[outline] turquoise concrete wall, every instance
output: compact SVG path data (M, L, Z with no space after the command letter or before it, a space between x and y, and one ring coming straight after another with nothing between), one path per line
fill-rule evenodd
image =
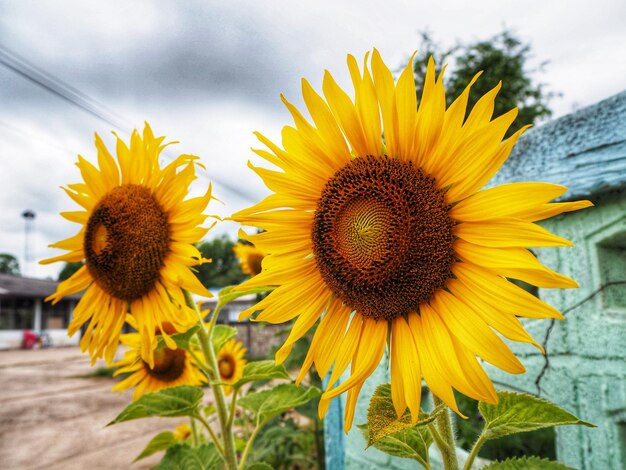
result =
M598 428L562 427L557 429L556 452L559 460L575 468L595 470L626 470L626 285L606 285L626 279L626 91L599 103L530 131L521 139L507 162L491 184L519 181L547 181L569 186L568 199L592 199L596 207L579 212L561 215L541 224L546 228L573 241L576 247L537 249L535 253L544 264L577 280L581 287L575 290L539 289L539 297L565 313L566 321L524 320L527 329L548 351L547 359L529 344L509 343L528 370L524 375L511 376L486 364L486 369L498 388L524 391L542 396L573 412L581 418L596 424ZM344 397L333 402L326 423L327 468L331 470L354 469L415 469L416 462L404 459L392 458L373 449L364 450L365 444L356 427L347 436L342 432ZM358 401L354 424L365 423L368 402L377 384L389 382L387 363L383 362L364 386ZM441 468L436 456L432 451L434 468Z

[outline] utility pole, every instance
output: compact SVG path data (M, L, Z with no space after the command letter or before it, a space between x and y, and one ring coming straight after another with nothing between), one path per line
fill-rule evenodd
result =
M29 248L29 244L30 234L32 230L33 222L36 216L35 211L28 209L21 214L25 221L24 254L24 264L23 275L27 275L29 270L30 254Z

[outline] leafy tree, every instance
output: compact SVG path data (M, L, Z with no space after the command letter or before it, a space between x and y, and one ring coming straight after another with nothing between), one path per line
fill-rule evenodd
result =
M225 234L210 241L206 241L199 245L198 248L204 257L212 260L212 262L196 267L198 277L205 287L209 288L220 287L241 283L246 277L242 272L238 261L233 251L234 242Z
M12 255L7 253L0 253L0 273L15 275L20 275L20 269L18 260Z
M444 49L434 41L428 32L421 33L421 42L420 53L414 67L418 97L420 98L427 64L427 57L432 55L437 65L437 74L445 62L451 63L445 73L447 100L449 104L460 95L470 81L480 71L484 72L471 89L467 110L471 109L478 99L502 81L502 87L495 102L494 118L501 115L515 107L519 107L519 115L508 131L507 137L526 124L531 124L542 118L549 118L552 113L549 107L549 102L556 94L545 91L545 84L535 83L531 77L534 73L543 71L547 63L543 62L537 69L528 69L527 61L532 57L530 44L524 43L511 32L505 30L489 39Z
M84 264L83 262L70 262L65 264L62 269L59 273L58 277L58 281L60 282L65 280L72 276L76 271L81 268Z

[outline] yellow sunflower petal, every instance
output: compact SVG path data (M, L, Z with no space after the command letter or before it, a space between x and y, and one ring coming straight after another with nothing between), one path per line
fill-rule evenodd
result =
M521 373L526 370L508 347L482 320L461 302L449 293L441 290L431 302L434 311L440 316L451 333L463 344L475 354L492 364L510 373Z
M398 118L396 109L395 90L393 77L389 69L384 63L378 51L375 48L372 55L372 73L378 98L379 100L384 128L385 138L385 143L387 150L387 155L391 157L397 157L399 152Z
M476 266L466 263L456 263L452 272L468 287L482 293L482 298L491 305L508 313L519 316L531 318L552 318L561 319L565 318L557 310L521 288L502 278Z
M421 370L417 344L406 321L403 317L399 317L392 322L392 354L395 352L397 356L395 359L398 368L397 375L402 376L403 398L398 407L393 403L399 418L404 410L400 412L403 402L409 407L413 424L417 422L419 418L421 399ZM394 342L397 343L394 347Z
M460 202L451 209L450 214L454 219L461 221L474 221L507 217L514 217L518 214L540 207L544 204L564 194L568 188L563 186L546 183L510 183L483 190Z
M325 398L333 398L362 382L376 369L382 357L385 347L387 338L388 326L386 321L379 321L369 318L365 318L363 322L363 328L361 334L361 341L356 352L356 356L358 360L356 367L348 379L337 387L326 391L323 396Z
M537 247L560 246L573 246L573 243L568 240L550 233L545 229L533 223L517 219L509 218L502 218L485 221L471 222L465 222L460 224L455 227L455 234L460 238L474 244L489 247Z
M367 155L367 141L365 136L356 110L350 98L339 86L327 71L324 76L323 85L323 91L329 106L338 123L339 123L353 150L358 155Z
M497 274L507 277L521 280L539 287L548 288L577 288L578 284L573 280L542 265L531 252L523 248L497 248L475 245L459 239L455 244L455 251L461 260L486 268Z
M441 361L446 360L438 354L441 354L432 343L433 338L424 327L423 322L420 316L413 311L408 317L408 321L412 334L420 348L420 354L423 377L433 394L439 398L460 416L466 417L459 411L451 385L444 377L441 371Z

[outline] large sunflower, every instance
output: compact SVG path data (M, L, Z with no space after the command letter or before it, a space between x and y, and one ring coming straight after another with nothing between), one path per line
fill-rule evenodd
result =
M147 123L142 136L134 130L129 147L117 137L117 160L109 152L99 136L95 136L99 169L80 156L77 163L85 183L68 185L64 190L84 210L60 213L63 217L82 226L75 236L49 246L69 250L67 254L45 260L40 263L85 261L85 265L67 280L59 284L56 293L47 298L55 303L67 295L86 290L73 313L74 317L67 330L70 336L86 325L80 344L83 351L88 350L93 360L104 357L108 363L112 362L127 313L131 314L142 339L142 357L150 366L154 366L153 351L156 345L155 331L160 331L164 322L173 325L175 331L183 332L197 319L191 309L185 307L183 289L205 296L211 296L189 268L205 261L193 244L201 239L209 229L201 227L207 216L202 214L211 198L211 186L203 196L185 200L190 183L195 179L196 156L181 155L161 169L158 157L165 146L163 137L156 138ZM164 331L163 336L169 348L176 349L175 342Z
M221 381L229 384L233 384L239 380L243 375L243 370L248 361L245 358L246 349L241 342L237 341L233 338L221 347L217 359L219 372ZM226 395L230 395L234 389L229 385L224 385L224 390Z
M478 357L510 373L523 373L524 367L497 334L540 347L523 328L517 317L562 318L559 312L507 280L512 277L540 287L578 287L574 281L541 265L526 247L571 246L570 242L548 232L533 222L590 205L589 201L548 203L565 192L565 187L544 183L514 183L479 191L503 164L524 128L502 142L507 130L518 114L516 108L492 120L494 101L500 85L482 97L465 118L471 83L447 109L442 74L436 78L434 60L429 60L421 99L418 107L411 59L396 83L376 49L361 72L354 57L348 55L348 65L355 91L354 102L326 71L323 82L323 98L303 79L303 95L312 123L283 97L296 125L283 127L282 149L260 134L256 135L271 151L256 150L257 154L280 168L281 172L251 166L274 193L253 207L234 214L234 220L266 231L246 238L267 253L263 272L242 285L241 289L273 284L276 289L242 316L262 309L257 319L275 324L297 318L288 338L275 356L282 363L294 343L321 318L298 379L314 364L321 377L334 367L320 405L320 416L326 412L330 399L348 391L344 429L350 430L357 398L364 381L378 366L390 334L392 400L399 416L409 407L413 420L418 420L422 376L433 393L458 412L452 388L478 400L496 402L494 387L478 362ZM340 385L335 385L350 363L352 375Z
M145 393L155 392L162 389L182 385L198 386L207 383L207 379L189 352L182 348L172 349L166 347L158 348L154 353L154 364L150 365L143 359L141 354L142 340L141 335L137 333L131 333L120 335L120 342L129 348L121 360L113 364L117 369L113 375L130 374L113 387L113 391L124 391L134 387L133 400L137 399ZM169 333L175 333L171 329Z

